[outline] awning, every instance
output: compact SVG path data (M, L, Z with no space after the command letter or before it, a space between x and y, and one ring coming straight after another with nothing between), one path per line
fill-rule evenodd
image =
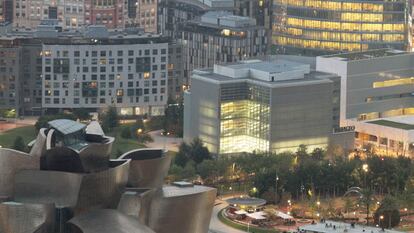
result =
M284 219L293 219L293 217L289 215L279 211L278 210L276 215L281 218Z
M247 214L247 216L254 219L260 220L267 219L265 218L267 217L263 216L267 214L261 211L260 212L256 212L249 214Z
M239 210L234 212L236 213L234 214L243 215L243 214L247 214L249 213L243 210Z

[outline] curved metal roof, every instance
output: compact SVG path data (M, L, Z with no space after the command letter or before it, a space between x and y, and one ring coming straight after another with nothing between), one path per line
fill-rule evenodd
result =
M266 204L266 200L258 198L250 197L235 197L237 198L233 198L226 200L228 204L233 205L238 205L255 206L261 206Z
M55 120L48 122L49 127L53 128L63 134L66 135L74 133L84 129L87 126L83 124L72 120L64 119L58 119L56 120Z

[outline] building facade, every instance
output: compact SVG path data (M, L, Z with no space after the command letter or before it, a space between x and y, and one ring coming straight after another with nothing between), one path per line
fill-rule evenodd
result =
M310 71L310 65L280 60L272 62L263 62L256 60L252 60L233 65L215 65L214 69L198 70L193 72L191 89L185 93L184 100L185 109L184 118L184 141L190 141L197 136L202 140L213 154L235 154L254 151L267 153L296 150L300 144L304 144L311 148L327 146L335 123L334 116L334 109L337 105L334 98L335 83L339 82L339 76L332 74Z
M125 27L139 27L143 28L145 32L149 32L158 33L158 26L157 22L158 18L158 1L152 0L129 0L126 4L127 8L125 18Z
M17 28L36 28L40 24L42 20L49 19L57 19L63 28L76 28L81 26L85 24L84 17L87 14L84 10L84 2L82 1L71 0L65 1L43 0L14 0L13 19L13 26Z
M354 126L356 133L356 145L359 149L368 143L375 146L378 152L382 154L414 154L414 149L412 145L414 138L411 127L413 123L412 115L414 114L414 89L413 85L414 81L413 75L414 53L394 50L381 49L371 51L332 55L317 57L316 69L321 71L335 73L341 76L341 95L340 120L341 126Z
M167 88L168 42L158 42L149 38L135 38L137 39L105 40L95 43L83 42L77 43L73 41L68 44L63 43L48 43L43 46L43 73L44 77L43 86L44 95L42 99L42 107L47 108L75 108L79 107L100 109L112 104L120 109L122 115L163 115L167 97Z
M19 32L13 31L0 38L0 95L0 111L14 111L19 115L40 115L47 111L53 112L78 108L87 108L93 111L112 105L116 106L120 113L127 115L164 115L164 107L169 97L176 99L182 97L183 87L183 78L182 48L180 44L172 43L169 38L132 31L108 31L101 27L89 27L84 33L73 31L67 32L45 31Z
M235 62L258 56L262 56L266 54L267 50L267 32L264 27L256 25L255 20L247 17L236 16L229 12L221 11L212 11L203 15L200 20L191 21L181 24L178 30L180 36L178 40L184 47L184 69L190 72L195 69L212 67L216 64Z
M88 25L102 24L109 28L122 28L125 26L124 15L124 11L126 10L125 5L125 1L121 0L112 0L108 1L100 0L84 0L85 14L85 24Z
M318 55L335 52L352 51L359 51L390 47L403 50L410 48L411 44L411 18L410 14L411 10L411 4L407 1L377 1L373 2L359 1L325 1L303 0L276 0L274 5L273 16L273 44L276 45L278 53L288 53Z

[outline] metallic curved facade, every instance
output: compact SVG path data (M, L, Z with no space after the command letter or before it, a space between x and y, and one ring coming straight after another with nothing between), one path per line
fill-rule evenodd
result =
M107 162L110 158L110 154L112 150L112 145L115 140L115 138L111 137L107 137L106 136L107 140L105 143L89 143L86 147L79 151L79 155L82 161L83 166L86 172L95 172L101 170L109 168Z
M149 227L158 233L206 233L208 232L210 220L216 196L216 189L203 186L185 187L165 186L157 191L151 205L151 211L149 219ZM171 212L177 210L176 214Z
M139 149L128 152L122 155L120 159L131 159L131 167L129 171L128 186L130 187L153 188L157 188L162 186L165 178L168 172L171 162L171 156L168 155L166 150L158 149L145 149Z
M85 214L82 214L70 220L69 223L72 233L156 233L146 226L140 223L133 218L125 215L115 210L102 209L100 210L94 210L89 212Z
M53 232L54 227L55 215L55 208L53 204L30 204L22 203L6 202L0 204L0 232L9 233L49 233Z
M33 145L30 151L30 155L34 157L40 157L46 150L46 142L47 138L45 133L46 129L45 128L41 128L43 129L40 129L34 144Z
M408 1L396 0L398 1L387 1L383 0L375 1L357 0L359 1L347 0L275 0L273 14L274 18L273 27L273 42L277 47L279 53L314 54L323 54L336 51L358 51L390 47L403 50L408 49L411 41L410 31L410 17L409 13L411 8Z
M39 162L38 158L33 157L25 153L18 151L4 148L0 148L0 197L12 197L13 195L15 174L20 171L26 169L39 169Z
M132 216L137 219L143 224L148 225L149 221L149 216L151 204L155 191L154 189L128 188L126 192L122 196L118 206L118 211L129 216Z

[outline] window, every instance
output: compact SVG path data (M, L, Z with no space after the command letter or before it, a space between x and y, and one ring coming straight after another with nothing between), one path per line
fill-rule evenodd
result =
M123 52L124 51L120 50L118 51L117 52L118 57L119 56L123 56Z

